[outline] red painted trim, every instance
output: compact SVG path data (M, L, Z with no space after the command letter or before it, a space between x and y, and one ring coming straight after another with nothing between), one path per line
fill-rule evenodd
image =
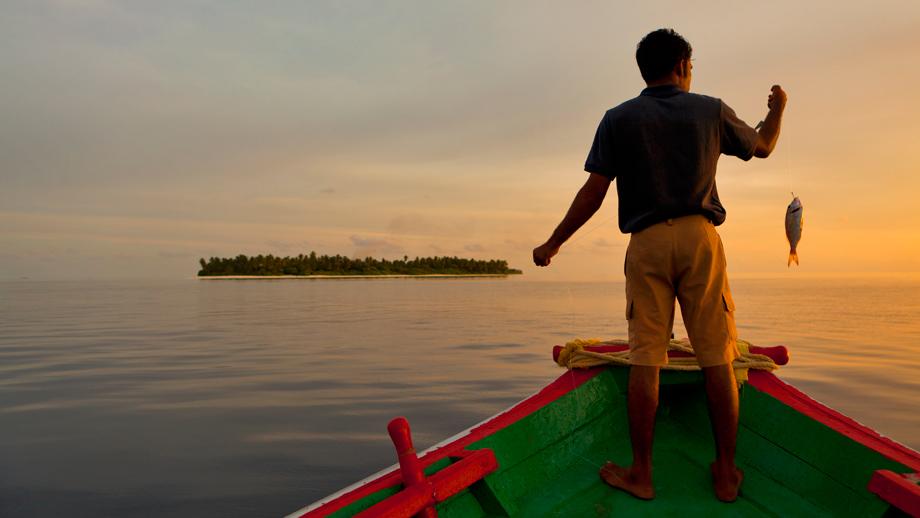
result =
M797 389L779 379L771 373L763 371L750 371L748 384L768 394L797 411L823 424L896 462L903 464L913 470L920 471L920 453L880 435L879 433L836 411L816 401Z
M904 476L885 470L878 470L873 473L867 488L884 500L913 517L920 517L920 485L916 482L908 479ZM915 473L914 477L920 480L920 473Z
M783 346L760 347L751 345L750 350L751 353L765 355L769 357L778 365L786 365L789 360L789 356L787 348ZM619 352L628 350L628 345L598 345L596 346L586 346L585 350L598 353ZM669 351L668 356L673 358L688 357L695 355L681 351ZM558 345L553 347L553 360L558 362L558 357L563 347Z
M498 469L499 465L494 453L491 449L473 450L468 456L458 462L447 467L429 477L436 491L434 496L437 501L441 502L459 493Z
M434 448L419 459L424 468L448 456L462 456L465 447L514 423L556 400L602 372L603 368L567 371L536 394L520 402L508 410L471 429L469 433L447 444ZM398 485L402 482L398 470L394 470L346 493L302 515L302 518L312 518L324 516L333 513L354 502L381 490Z
M422 466L417 457L411 436L410 425L405 417L400 416L390 421L387 428L397 454L397 458L400 469L400 475L407 489L412 489L416 486L421 486L423 494L431 494L431 487L426 479ZM406 508L413 510L406 516L411 516L417 513L423 518L436 518L437 514L434 507L433 494L427 507L417 507L411 506ZM372 515L367 516L386 516L380 514Z
M412 518L416 511L433 505L434 501L431 495L433 488L420 485L414 485L406 488L394 495L355 515L354 518Z
M427 509L431 509L434 517L437 517L433 506L459 493L498 468L498 462L493 452L489 449L483 449L470 452L460 461L443 469L421 483L410 485L398 493L357 514L355 518L406 518L423 516Z

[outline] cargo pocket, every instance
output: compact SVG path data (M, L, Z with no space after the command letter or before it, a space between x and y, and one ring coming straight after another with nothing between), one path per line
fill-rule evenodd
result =
M734 349L735 357L740 356L740 352L737 347L737 340L738 338L735 320L735 305L730 292L722 292L723 303L725 311L725 319L726 331L732 348Z
M730 292L723 292L722 297L725 311L733 313L735 310L735 306Z

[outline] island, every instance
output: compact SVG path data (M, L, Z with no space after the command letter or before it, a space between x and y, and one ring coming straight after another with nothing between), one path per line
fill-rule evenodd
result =
M481 260L453 257L418 257L411 259L407 256L395 260L368 258L361 259L338 255L320 255L313 252L307 255L301 254L295 257L267 255L247 256L242 254L232 258L211 257L208 261L201 257L198 278L339 278L368 277L461 277L505 276L522 274L522 270L509 268L506 260Z

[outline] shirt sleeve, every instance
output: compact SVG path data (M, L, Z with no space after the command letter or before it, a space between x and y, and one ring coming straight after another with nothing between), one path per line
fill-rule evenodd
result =
M584 170L590 173L597 173L611 180L616 177L613 165L614 152L612 131L610 130L610 126L607 115L605 114L598 126L592 145L585 163Z
M758 133L739 118L731 108L723 102L720 101L721 107L721 153L738 157L745 161L750 160L753 156L758 137Z

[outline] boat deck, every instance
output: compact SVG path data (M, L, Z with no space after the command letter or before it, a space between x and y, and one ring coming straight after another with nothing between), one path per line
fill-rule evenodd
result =
M890 506L865 489L874 469L905 471L909 469L791 409L747 384L741 391L742 411L738 440L738 464L746 474L740 498L730 505L717 501L712 493L709 471L714 449L700 373L663 372L654 451L656 499L644 502L606 485L598 476L598 469L607 459L626 465L631 459L625 396L626 369L607 369L558 401L511 426L468 446L467 450L491 446L499 461L499 470L470 492L438 506L439 516L681 516L883 516Z
M598 368L588 371L568 372L542 391L512 409L426 453L422 458L428 477L458 461L465 451L489 448L497 461L498 469L437 505L438 517L506 517L677 516L681 517L746 516L818 517L823 516L902 516L901 512L866 488L876 469L900 473L920 471L920 455L816 403L768 373L752 373L752 383L742 386L737 461L746 474L739 499L731 504L719 502L712 493L709 471L714 452L701 372L662 371L654 450L656 499L643 502L604 484L597 472L607 459L625 466L631 461L626 404L627 368ZM398 472L391 472L306 509L306 516L351 516L397 493L401 488Z
M656 426L656 442L654 451L656 500L642 501L609 487L599 479L598 470L607 459L627 464L631 458L628 437L620 437L621 433L612 433L609 445L598 445L584 452L553 481L526 498L516 514L523 516L719 516L729 514L743 516L835 516L833 511L811 503L793 488L788 487L758 469L758 459L739 459L739 464L746 474L741 497L733 504L721 503L713 497L709 468L714 455L711 437L668 416L661 416ZM601 427L611 422L603 418L594 425ZM823 479L822 484L834 484Z

